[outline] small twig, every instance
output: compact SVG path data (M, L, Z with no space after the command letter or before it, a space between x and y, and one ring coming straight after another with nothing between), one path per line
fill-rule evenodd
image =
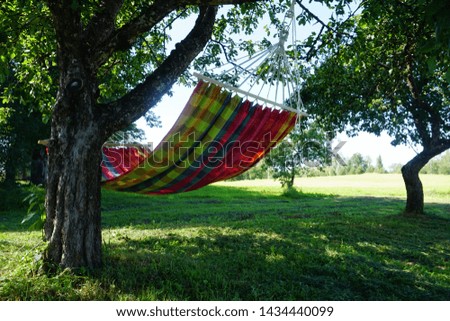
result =
M346 36L351 39L353 36L347 32L342 32L344 31L339 30L339 27L344 24L352 18L360 9L365 2L366 1L362 1L355 10L351 12L345 20L341 22L338 28L334 28L327 24L322 20L315 14L304 5L302 4L302 0L296 0L296 2L306 13L320 24L321 28L318 34L315 38L309 50L306 55L305 59L308 61L311 60L312 56L326 44L324 43L318 45L319 42L323 34L325 29L326 29L334 34L338 37ZM318 46L318 48L314 47Z

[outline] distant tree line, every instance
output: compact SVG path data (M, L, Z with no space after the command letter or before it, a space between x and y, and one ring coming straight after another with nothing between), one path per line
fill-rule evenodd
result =
M363 155L359 153L354 153L351 157L347 158L341 157L344 163L338 162L335 158L331 158L328 163L321 166L315 166L307 167L302 170L302 176L310 177L319 176L330 176L351 175L355 175L367 173L388 173L383 164L381 156L378 156L374 164L371 158Z
M323 171L324 175L332 176L339 175L352 175L368 173L386 173L387 171L384 167L381 156L378 156L374 165L370 157L367 156L365 157L359 153L354 153L350 158L346 159L344 157L345 164L341 164L334 159L332 161L331 165L325 167Z
M428 164L424 166L420 173L425 174L437 174L450 175L450 153L448 150L447 152L443 154L439 157L437 157L429 162ZM390 169L390 172L395 173L401 173L401 169L402 165L400 164L393 164Z
M370 157L361 155L360 153L355 153L349 158L343 158L345 165L342 165L333 158L328 166L318 167L309 167L303 168L299 175L308 177L321 176L355 175L367 173L377 173L381 174L386 173L401 173L402 164L398 163L385 168L381 156L378 156L374 163ZM421 174L437 174L450 175L450 152L446 152L442 156L432 160L421 170ZM273 178L273 170L263 162L261 162L246 172L232 179L233 180L249 180Z

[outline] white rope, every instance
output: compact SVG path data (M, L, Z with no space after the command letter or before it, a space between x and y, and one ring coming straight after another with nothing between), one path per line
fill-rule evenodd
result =
M275 45L271 45L260 52L253 55L249 55L236 59L235 62L228 62L233 66L229 69L220 67L227 74L233 73L233 83L237 84L238 88L221 82L198 73L194 73L195 76L208 82L214 83L220 86L265 103L269 105L293 112L297 113L299 119L307 114L300 110L304 110L302 100L300 94L300 87L301 75L296 41L295 4L295 0L292 0L289 9L282 20L281 27L278 33L279 41ZM293 56L288 57L285 47L289 38L291 35L292 43ZM263 91L267 92L264 99L262 96ZM281 103L279 100L281 96Z
M264 98L243 90L239 88L234 87L224 83L196 72L194 72L194 76L198 78L207 82L212 83L229 90L235 92L236 92L241 94L264 102L271 106L278 107L285 110L292 112L297 113L297 110L285 105L281 104L278 103L272 100L266 99ZM307 114L301 111L300 116L307 116Z

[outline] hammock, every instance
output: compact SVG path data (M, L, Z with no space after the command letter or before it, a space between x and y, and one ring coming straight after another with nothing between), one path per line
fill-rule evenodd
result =
M292 1L290 10L286 14L279 33L279 42L239 64L233 63L232 70L222 71L225 76L235 82L242 76L246 79L236 88L203 75L195 74L200 80L184 109L172 128L159 145L153 151L137 146L104 146L101 166L103 187L108 189L149 194L161 194L191 191L212 183L239 175L258 163L269 151L291 131L300 117L307 114L301 113L302 105L299 87L300 79L297 53L292 56L286 55L285 46L290 28L292 28L292 48L296 48L294 2ZM270 88L275 88L275 94L269 97ZM261 98L260 92L267 92L267 98ZM241 89L245 82L249 86L246 90ZM246 100L233 93L244 94ZM269 86L269 90L264 89L265 84ZM256 99L251 103L247 98ZM42 145L48 143L41 140ZM250 92L256 90L257 94ZM258 103L263 102L264 106Z
M139 147L103 147L102 175L105 189L152 194L161 194L191 191L212 183L241 174L259 162L265 154L287 135L296 124L297 112L267 108L243 99L218 85L200 80L183 111L172 128L159 145L151 152Z

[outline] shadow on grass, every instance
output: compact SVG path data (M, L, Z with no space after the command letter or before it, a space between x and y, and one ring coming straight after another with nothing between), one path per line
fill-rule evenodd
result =
M366 211L368 215L395 215L400 214L404 206L404 201L396 198L368 197L340 197L335 195L314 193L299 193L292 197L282 196L279 189L270 188L266 191L263 186L256 189L215 186L209 186L200 190L179 194L153 196L107 191L103 191L102 208L103 228L117 228L131 226L135 228L163 227L175 224L180 225L193 225L244 220L253 218L259 215L274 215L289 218L305 218L327 216L352 215L363 215ZM9 194L3 189L0 196L9 195L0 212L0 231L8 231L15 232L28 231L27 226L20 223L26 214L26 207L22 200L25 194L23 190L17 189ZM426 203L427 216L439 216L443 217L450 212L450 204Z
M106 191L102 200L103 224L104 228L115 228L131 226L135 228L143 228L172 226L175 222L177 226L201 225L205 223L214 223L244 220L260 216L274 215L287 218L340 216L344 215L357 216L376 216L397 215L401 214L404 208L404 200L398 198L380 197L342 197L328 194L308 193L296 193L294 197L281 196L281 189L271 190L267 192L241 188L214 186L208 186L199 191L195 191L187 193L155 196L150 196L135 194L128 194ZM427 216L439 216L450 220L450 204L426 203Z
M199 235L192 237L169 233L163 237L145 237L137 240L128 238L124 243L106 245L106 265L101 283L114 284L121 292L133 298L156 300L447 300L450 294L450 286L433 278L433 274L443 269L448 269L448 257L439 257L445 244L444 235L429 237L417 229L412 232L418 239L413 241L410 235L398 235L386 236L392 231L393 225L383 233L371 232L372 226L354 226L350 223L337 225L309 227L295 226L295 230L286 233L285 225L278 234L271 229L266 232L249 228L241 229L230 235L226 230L205 228ZM347 233L358 228L359 232Z
M131 230L124 229L105 245L106 266L101 277L102 283L114 284L125 297L154 300L447 300L450 295L448 276L450 256L450 221L446 216L449 204L426 204L431 215L413 219L400 216L404 203L402 199L370 197L341 197L326 195L306 195L292 199L271 195L263 195L237 188L213 187L206 193L146 199L136 203L136 211L131 207L122 213L118 208L105 213L104 225L112 230L132 226ZM141 212L145 205L151 206L148 212Z
M400 217L405 201L394 198L364 197L342 197L323 194L304 194L296 198L282 197L272 190L254 191L250 189L210 186L200 191L164 196L146 196L105 191L103 201L104 249L104 269L96 276L77 279L71 278L64 279L65 292L53 286L51 280L30 281L26 278L10 282L9 286L24 283L27 289L49 299L209 300L448 300L450 289L448 278L450 267L450 237L449 204L426 204L428 216L415 219ZM13 222L18 213L10 213L0 220L1 231L18 231L24 228ZM14 292L18 298L22 297L21 287Z

